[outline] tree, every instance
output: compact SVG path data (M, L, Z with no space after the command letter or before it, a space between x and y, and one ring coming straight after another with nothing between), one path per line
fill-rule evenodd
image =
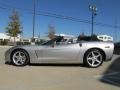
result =
M51 40L55 38L56 37L55 34L56 33L55 30L54 26L49 25L48 28L48 36Z
M14 10L12 11L12 15L9 17L10 21L8 24L8 26L6 28L6 33L11 37L9 38L14 37L14 43L15 41L15 37L17 37L19 33L20 35L22 32L21 28L22 30L21 24L19 19L20 15L19 15L18 11Z

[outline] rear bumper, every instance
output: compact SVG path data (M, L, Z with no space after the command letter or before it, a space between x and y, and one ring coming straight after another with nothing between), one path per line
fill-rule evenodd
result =
M107 57L105 61L108 62L106 61L111 61L113 57L113 55L112 53L111 57Z
M112 56L111 58L105 60L105 62L110 61L112 60Z

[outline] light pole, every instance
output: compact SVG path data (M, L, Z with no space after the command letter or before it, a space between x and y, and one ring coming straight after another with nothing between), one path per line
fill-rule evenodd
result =
M115 33L114 31L115 35L115 39L114 37L115 42L117 42L117 30L118 26L117 28L118 21L117 23L117 17L115 17L115 24L114 29L115 27Z
M35 20L36 8L35 0L33 1L34 5L33 9L34 7L33 12L33 34L32 43L35 43L34 33L35 31Z
M92 13L91 12L92 16L92 27L91 36L93 36L94 30L94 16L98 15L97 14L96 11L97 13L97 7L94 5L89 5L89 8Z

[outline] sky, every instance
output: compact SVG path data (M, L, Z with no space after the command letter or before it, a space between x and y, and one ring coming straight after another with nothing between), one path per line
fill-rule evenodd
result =
M119 12L120 4L120 0L35 0L36 3L36 14L37 12L35 23L35 36L41 35L39 36L43 37L41 36L47 36L46 34L48 31L48 26L51 25L55 27L56 33L61 34L61 33L74 35L77 36L81 33L83 33L86 35L91 35L91 24L86 23L82 22L77 22L69 20L62 19L51 17L40 15L40 13L47 12L59 15L67 16L79 19L92 21L91 20L91 12L89 9L89 5L93 4L91 3L95 3L95 4L98 9L97 14L94 19L95 22L98 22L106 24L116 26L114 25L120 26L120 10ZM20 20L23 28L23 37L32 37L33 21L33 16L32 12L33 8L33 2L34 0L0 0L0 32L5 32L5 28L8 24L9 20L9 16L11 15L13 9L15 9L19 12L20 16ZM120 32L119 30L120 28L113 28L106 26L94 25L94 33L98 35L104 34L109 35L113 37L115 41L120 41Z

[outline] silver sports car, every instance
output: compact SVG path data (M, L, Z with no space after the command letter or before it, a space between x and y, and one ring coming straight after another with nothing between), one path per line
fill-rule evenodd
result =
M50 63L54 64L52 63L69 64L73 64L82 63L87 66L95 68L96 67L100 66L104 61L111 60L112 56L113 56L114 44L111 42L93 41L89 41L89 42L84 41L77 43L70 42L70 40L66 41L61 39L53 39L55 40L50 40L47 42L41 45L37 45L21 46L17 46L13 47L6 51L5 56L5 62L8 62L14 64L12 65L20 66L24 66L30 63L39 63L41 64Z

